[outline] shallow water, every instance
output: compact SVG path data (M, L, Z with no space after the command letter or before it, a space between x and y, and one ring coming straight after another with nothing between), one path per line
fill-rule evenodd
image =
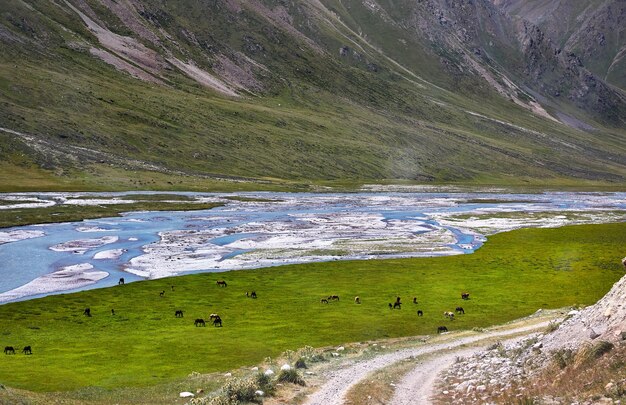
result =
M482 245L485 229L490 233L527 226L558 226L573 222L558 215L568 212L596 212L599 217L582 222L604 222L607 212L626 209L626 193L554 193L532 194L460 193L348 193L344 194L286 193L259 193L240 193L245 197L275 200L267 202L221 200L227 205L212 210L179 212L141 212L129 213L120 218L109 218L70 223L28 226L1 230L5 232L39 230L45 235L0 245L0 302L32 298L49 294L112 286L122 277L128 282L146 278L156 278L197 271L213 272L312 261L427 256L470 253ZM92 264L96 270L110 273L104 279L75 288L43 292L36 282L21 289L20 296L10 295L12 291L45 275L66 267L85 263ZM504 212L550 212L556 219L550 222L510 221L500 218L480 228L468 221L454 220L455 215L464 214L497 216ZM22 193L11 195L40 201L62 203L75 195L58 193ZM117 242L85 249L85 241L115 235ZM120 257L107 259L93 259L96 253L113 249L125 249ZM183 193L197 198L214 199L233 194ZM54 252L51 247L73 241L78 248ZM89 193L94 199L123 193ZM502 200L498 202L467 202L475 199Z

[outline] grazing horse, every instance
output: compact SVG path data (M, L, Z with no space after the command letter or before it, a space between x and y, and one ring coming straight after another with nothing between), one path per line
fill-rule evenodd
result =
M466 292L465 292L461 294L462 299L467 300L469 299L470 294Z
M222 321L220 317L218 316L216 316L213 320L213 325L216 327L222 327Z
M91 317L91 315L90 308L85 308L83 314L84 315L90 317Z
M15 349L11 346L6 346L4 349L5 356L6 355L11 354L15 354Z
M226 281L222 280L218 280L215 284L221 287L227 287L227 285Z
M439 326L437 330L437 334L438 333L448 332L448 330L446 326Z
M198 327L200 326L205 327L206 325L205 321L202 319L199 318L194 321L194 326Z
M125 280L123 277L119 279L118 284L119 285L123 285L125 284Z
M25 355L30 355L32 354L32 350L30 344L29 346L25 346L22 351Z
M423 312L422 310L418 310L417 313L417 315L421 317L422 315L423 317Z
M183 311L181 310L176 310L175 313L175 317L180 318L178 317L182 318L183 316Z
M113 309L111 309L111 315L114 316L115 314L115 310Z
M255 291L252 291L250 295L251 298L256 299L257 297L257 295Z
M413 303L416 304L418 304L417 298L415 296L413 299Z
M328 299L324 298L323 297L320 301L320 303L328 304L329 303Z
M455 319L454 318L454 313L452 312L445 311L443 315L446 317L447 317L451 320Z
M356 296L354 300L356 304L360 304L361 303L360 298L359 296Z
M339 299L340 299L338 295L332 295L328 297L329 302L331 300L339 301Z
M460 314L465 314L465 312L463 308L459 306L457 308L456 306L455 312L456 312Z
M160 297L164 297L165 291L166 290L163 290L159 293Z
M393 305L393 309L401 309L401 303L398 301L396 301Z

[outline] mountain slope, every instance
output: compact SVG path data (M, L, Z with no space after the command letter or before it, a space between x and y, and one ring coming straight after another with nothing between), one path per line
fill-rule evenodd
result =
M589 72L575 55L555 54L555 47L537 26L511 18L488 0L451 2L442 0L350 1L194 0L163 2L152 0L8 0L0 5L0 128L0 162L8 176L1 180L10 188L42 170L54 179L83 179L88 184L107 184L101 176L134 177L123 169L158 171L165 175L272 178L308 181L340 179L380 181L384 179L480 183L519 182L553 183L594 181L623 183L626 176L625 142L626 95Z

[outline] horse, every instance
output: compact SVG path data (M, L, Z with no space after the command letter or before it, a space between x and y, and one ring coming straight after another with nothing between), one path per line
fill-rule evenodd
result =
M181 310L176 310L175 313L175 317L177 317L178 319L178 317L182 318L183 316L183 311Z
M328 304L329 301L327 300L329 299L323 298L320 300L320 303Z
M340 299L338 295L332 295L328 297L329 302L330 300L334 300L339 301L339 299Z
M413 299L413 303L416 304L418 304L417 298L415 296Z
M222 280L218 280L215 284L221 287L227 287L227 285L226 281Z
M459 313L460 314L465 314L465 312L463 308L463 307L458 306L457 308L456 306L455 312Z
M448 332L448 330L446 326L439 326L437 330L437 334L438 333Z
M455 313L446 311L445 313L444 311L444 316L449 318L450 320L454 320L454 314Z
M119 279L118 284L119 285L123 285L125 284L125 280L123 277Z
M159 293L160 297L164 297L165 291L166 290L163 290Z
M401 304L401 298L398 296L396 299L396 303Z
M25 346L22 351L25 355L30 355L32 354L32 350L30 344L29 346Z
M417 313L417 315L421 317L422 315L423 317L423 312L422 310L418 310Z
M111 315L114 316L115 314L115 310L113 309L111 309Z
M85 308L83 314L84 315L90 317L91 317L91 315L90 308Z
M213 325L216 327L222 327L222 321L220 317L218 316L216 316L213 321Z
M401 309L401 303L398 301L396 301L393 305L393 309Z
M5 356L6 355L11 354L15 354L15 349L11 346L6 346L4 349Z
M470 295L469 293L465 292L461 294L462 299L464 300L468 300Z
M391 303L388 304L389 308L389 309L393 309L393 304Z
M205 321L202 319L199 318L194 321L194 326L198 327L200 326L205 327L206 325Z
M171 291L174 291L175 287L174 285L171 285Z
M356 304L360 304L361 303L360 298L359 296L356 296L354 300Z
M250 295L250 296L252 299L256 299L257 297L257 295L255 291L252 291Z

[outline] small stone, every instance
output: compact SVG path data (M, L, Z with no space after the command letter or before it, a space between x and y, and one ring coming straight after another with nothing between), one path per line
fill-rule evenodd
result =
M480 385L476 387L476 391L478 392L482 392L486 391L486 386L484 385Z
M258 371L259 369L259 367L255 367L251 368L251 371Z
M256 396L264 396L264 391L260 390L256 390L255 393Z
M204 390L200 388L196 390L196 394L200 394L204 393Z
M449 391L445 390L442 392L442 394L447 395L449 394Z
M594 339L595 339L600 336L599 334L592 329L590 329L589 336L589 338L593 340Z
M331 353L332 357L338 357L340 356L339 353L333 352Z
M566 315L571 316L573 316L578 314L581 312L577 310L572 310Z
M292 367L288 364L283 364L285 365L281 366L281 370L284 371L289 371L291 368Z
M604 386L605 390L611 390L609 389L613 388L614 384L612 382L608 382L610 383L607 383L605 387Z
M306 370L305 375L315 375L315 373L311 371L307 371Z
M275 375L274 374L273 370L269 369L265 371L264 374L264 375L269 376Z
M337 352L344 351L345 349L345 347L341 346L336 349Z
M232 375L232 373L228 372L230 373L225 373L224 376L227 377L231 377Z
M181 392L179 395L180 398L193 398L195 395L193 393L189 392Z

